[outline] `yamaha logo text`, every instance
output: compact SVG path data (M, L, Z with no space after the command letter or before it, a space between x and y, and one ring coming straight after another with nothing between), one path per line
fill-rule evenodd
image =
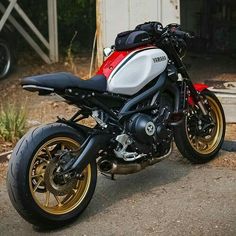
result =
M154 63L156 63L164 61L167 59L166 56L162 56L160 57L152 58Z

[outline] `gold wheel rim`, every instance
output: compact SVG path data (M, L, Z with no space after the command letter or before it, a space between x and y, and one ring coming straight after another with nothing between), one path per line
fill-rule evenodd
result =
M207 155L213 152L218 146L220 144L223 132L223 117L220 108L215 100L209 96L206 96L209 105L211 109L210 113L212 118L215 123L215 127L212 130L211 134L206 137L193 136L189 133L188 124L188 117L186 120L186 130L188 139L193 149L197 152L203 155Z
M31 194L34 200L40 208L46 212L51 214L58 215L66 214L72 211L79 206L84 199L89 189L91 181L91 165L88 165L82 173L84 179L75 181L69 192L65 193L65 195L58 195L49 191L46 185L45 172L47 167L50 163L52 161L53 151L56 145L60 145L61 150L65 149L72 150L77 150L80 146L80 144L74 140L67 137L58 137L48 141L39 148L37 152L34 156L31 163L29 171L29 185Z

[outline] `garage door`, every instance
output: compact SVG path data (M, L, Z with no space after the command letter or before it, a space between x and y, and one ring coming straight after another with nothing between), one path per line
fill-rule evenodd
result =
M171 23L180 23L180 17L179 0L114 0L97 0L97 17L98 39L98 46L99 54L102 55L101 53L103 48L113 45L117 33L131 29L133 29L137 25L144 22L149 21L160 21L165 25ZM98 60L101 62L101 58Z

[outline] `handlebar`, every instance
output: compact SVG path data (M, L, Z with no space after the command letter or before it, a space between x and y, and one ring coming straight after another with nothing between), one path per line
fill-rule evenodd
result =
M194 38L194 36L187 32L183 31L180 29L180 25L176 24L171 24L166 27L167 31L169 31L172 35L177 37L181 39L190 39Z
M183 40L194 38L193 36L192 36L188 33L181 30L180 29L180 25L178 24L170 24L163 28L163 26L160 22L156 22L152 21L153 22L146 22L137 26L136 26L135 30L142 30L148 32L151 37L155 40L156 39L161 39L170 37L175 36L180 39L185 39Z
M178 37L182 39L184 39L191 38L190 34L180 30L176 29L177 30L173 31L173 35Z

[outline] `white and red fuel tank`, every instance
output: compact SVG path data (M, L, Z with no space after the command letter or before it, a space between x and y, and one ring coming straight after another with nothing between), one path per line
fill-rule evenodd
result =
M104 74L107 79L107 91L118 94L129 95L133 95L140 91L142 88L159 75L166 69L168 62L168 57L166 53L162 50L158 48L154 47L149 47L145 48L141 48L135 49L131 51L116 51L107 59L99 70L97 74Z

